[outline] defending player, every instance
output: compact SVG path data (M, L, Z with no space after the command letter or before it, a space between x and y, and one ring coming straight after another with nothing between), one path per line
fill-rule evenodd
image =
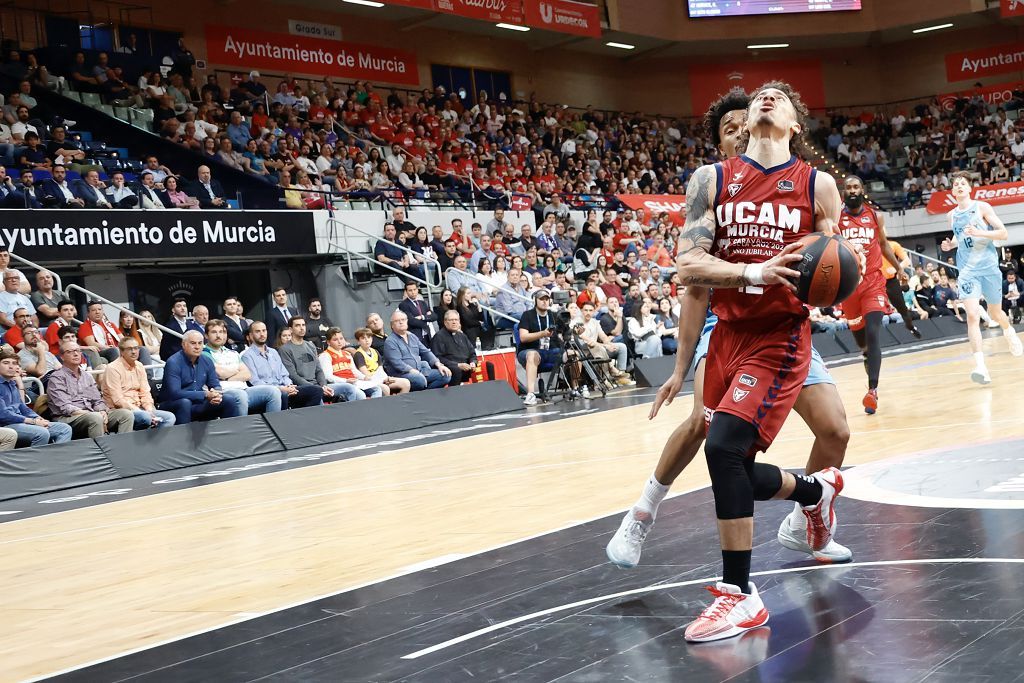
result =
M966 307L968 335L976 366L971 375L972 381L986 385L992 381L984 359L980 326L980 298L985 297L989 314L1002 328L1012 355L1021 356L1024 351L1022 344L1001 307L1002 295L1002 276L999 267L998 252L993 241L1008 239L1008 230L988 203L971 199L971 185L968 173L958 172L952 175L951 193L958 205L949 214L950 226L953 232L953 239L945 238L941 246L944 251L957 250L956 263L959 270L959 297Z
M908 286L908 279L905 274L911 267L911 263L906 251L898 241L887 239L889 246L900 263L900 268L895 268L884 259L882 263L882 273L885 278L886 293L890 303L900 314L904 322L904 326L919 340L923 337L914 324L912 315L903 296L904 288ZM925 319L928 313L924 313Z
M866 414L875 414L878 404L878 386L882 356L880 336L883 318L888 306L885 278L882 272L882 257L896 269L902 283L908 280L886 237L884 217L864 200L864 185L859 177L851 175L846 178L844 184L844 202L838 228L844 237L862 248L866 256L865 276L853 294L842 303L843 312L849 323L851 331L865 358L865 368L868 378L868 390L862 401ZM914 329L911 322L908 329Z
M705 452L712 485L723 560L723 580L710 589L716 600L687 628L685 636L688 641L707 641L730 637L767 623L768 613L750 579L754 500L787 499L799 503L807 520L807 540L812 549L823 549L831 539L836 520L833 502L843 487L842 473L832 467L809 476L795 476L775 466L755 462L753 456L771 445L796 400L808 372L811 352L807 309L794 295L797 272L788 266L799 260L797 240L817 229L831 235L837 226L841 202L834 180L799 160L792 151L802 138L807 110L788 84L775 82L758 89L747 112L746 128L750 138L746 154L697 170L687 188L687 219L677 264L682 284L712 288L712 308L719 317L706 360L704 394L705 417L708 424Z
M718 318L707 308L710 291L707 287L689 286L681 302L679 344L673 376L660 389L651 410L650 420L656 416L662 404L669 405L680 391L692 357L695 363L692 413L674 431L666 443L656 468L644 487L641 496L626 514L605 550L611 562L623 568L632 568L639 563L643 543L655 521L658 509L675 480L694 458L705 438L703 395L705 364L709 341ZM807 465L807 474L842 464L850 435L845 411L837 389L820 356L813 349L810 371L794 407L811 429L815 439ZM742 136L750 98L741 88L735 88L711 105L704 118L705 129L725 158L735 157ZM812 550L806 540L806 519L796 502L793 512L784 518L777 537L784 547L810 554L821 562L845 562L853 558L850 550L833 540L820 550Z

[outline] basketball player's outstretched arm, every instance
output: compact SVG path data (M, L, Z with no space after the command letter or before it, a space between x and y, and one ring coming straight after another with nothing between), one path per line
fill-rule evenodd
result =
M698 169L690 179L686 194L687 215L680 241L677 260L677 269L683 285L719 288L740 288L753 285L783 285L795 292L796 288L790 278L797 278L800 274L787 266L799 261L801 257L793 253L801 246L797 243L790 244L776 256L762 263L752 264L730 263L711 255L715 240L716 220L714 209L716 174L714 166L706 165Z
M690 367L698 340L705 324L710 293L708 288L693 285L687 286L680 298L680 303L678 348L673 373L670 377L659 389L649 414L649 419L654 419L662 405L669 405L682 388L686 372Z

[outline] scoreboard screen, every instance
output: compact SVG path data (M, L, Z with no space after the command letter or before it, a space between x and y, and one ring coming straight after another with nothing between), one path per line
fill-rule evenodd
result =
M688 9L690 18L725 16L735 16L838 11L861 10L862 0L688 0Z

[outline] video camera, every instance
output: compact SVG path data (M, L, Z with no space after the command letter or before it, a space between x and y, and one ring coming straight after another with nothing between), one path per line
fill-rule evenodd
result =
M564 338L568 337L571 332L579 335L580 329L570 330L571 314L568 309L568 305L571 300L569 292L564 290L556 290L551 292L552 309L555 313L554 327L557 333Z

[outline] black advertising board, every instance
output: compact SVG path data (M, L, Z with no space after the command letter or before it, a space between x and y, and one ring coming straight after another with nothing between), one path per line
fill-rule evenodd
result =
M313 213L308 211L245 211L171 210L165 211L111 210L38 209L0 211L0 243L19 256L37 262L127 261L138 260L272 257L317 254Z

